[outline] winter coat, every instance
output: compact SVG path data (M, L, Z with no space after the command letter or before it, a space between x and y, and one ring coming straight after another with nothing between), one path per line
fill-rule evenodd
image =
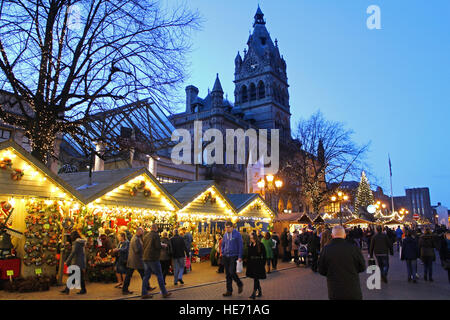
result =
M166 237L162 238L161 239L161 243L168 245L166 247L162 247L160 255L160 260L162 261L166 261L171 260L172 253L170 240Z
M359 277L359 273L364 272L366 268L365 261L359 249L355 246L347 242L343 239L333 239L329 244L322 249L318 263L320 274L327 277L328 291L329 300L362 300L362 294Z
M273 252L272 248L273 244L272 238L266 239L267 238L263 238L261 242L264 245L266 253L266 259L272 259L273 257Z
M118 248L117 257L116 263L122 265L126 266L128 258L129 250L129 243L131 243L127 240L126 240L122 242L119 242Z
M402 238L403 232L400 228L397 228L395 232L396 234L396 238Z
M272 247L273 251L278 253L279 243L280 245L280 239L278 235L277 234L273 234L275 235L272 235L272 239L274 242L273 246Z
M434 238L433 240L433 235L429 234L423 234L419 239L419 243L420 257L423 261L425 257L426 258L431 257L434 262L435 260L435 249L436 247Z
M320 249L324 248L325 246L329 244L332 239L331 230L327 229L325 229L321 234L320 245Z
M283 231L281 235L281 246L284 247L288 247L288 236L287 232L285 232Z
M85 251L86 239L79 238L74 242L76 243L72 243L72 250L65 262L68 266L73 265L77 265L81 270L86 269L86 258Z
M242 259L243 255L243 243L241 234L235 229L230 233L226 232L223 237L221 247L221 251L223 256L230 257L237 257L241 259Z
M158 233L152 230L152 231L148 233L144 236L143 243L143 260L146 261L159 261L162 247L160 237Z
M411 237L407 237L403 239L402 244L401 260L414 260L418 259L419 255L419 252L417 240Z
M316 234L312 234L309 239L308 246L308 251L312 252L316 252L316 253L320 251L320 239Z
M175 259L184 257L189 255L189 250L188 250L182 237L178 235L174 235L170 240L172 252L172 257Z
M127 267L131 269L142 270L144 269L143 258L143 243L142 238L137 236L138 235L134 235L131 240L129 246L129 250L127 263Z
M373 255L385 255L389 254L393 255L393 245L391 241L387 235L382 233L377 233L376 235L372 237L370 245L369 253L371 258L373 258Z
M287 244L289 253L292 249L292 236L291 234L287 234L287 239L288 243Z
M255 279L266 279L265 265L266 255L266 251L265 246L261 243L259 243L259 254L258 252L258 248L256 245L250 244L248 248L248 259L247 263L246 276Z
M191 249L192 244L193 240L193 237L191 233L190 232L186 232L183 237L183 239L185 243L186 248L190 251Z

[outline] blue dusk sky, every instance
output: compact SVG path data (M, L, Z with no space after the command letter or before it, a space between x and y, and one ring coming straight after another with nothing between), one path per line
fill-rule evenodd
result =
M378 183L386 193L390 194L388 159L389 152L392 160L394 195L403 195L406 187L429 187L433 206L439 201L450 208L450 127L450 1L360 0L343 1L331 0L260 0L229 0L225 1L209 0L188 0L189 7L198 9L204 20L201 30L194 33L192 51L189 55L189 76L183 86L191 84L199 88L201 97L206 96L208 88L212 88L217 72L224 90L230 100L234 102L234 59L238 51L244 51L258 3L263 11L272 40L278 39L280 51L287 63L291 112L291 127L295 128L299 118L307 118L320 108L327 119L343 122L355 132L354 138L357 143L372 142L368 158L369 170L375 177L372 184ZM366 12L369 5L378 5L381 10L381 30L369 30L365 23L369 16Z

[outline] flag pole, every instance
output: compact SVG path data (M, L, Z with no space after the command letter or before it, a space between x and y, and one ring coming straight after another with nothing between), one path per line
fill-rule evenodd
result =
M388 153L389 162L390 178L391 195L391 202L392 210L392 214L394 214L394 206L393 193L392 176L392 168L391 163L390 156Z

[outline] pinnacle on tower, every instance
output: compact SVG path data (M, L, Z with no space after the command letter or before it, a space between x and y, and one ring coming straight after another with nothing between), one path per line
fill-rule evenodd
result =
M254 27L258 24L264 25L267 23L264 20L264 15L261 10L259 6L259 4L257 10L257 11L254 17L255 20L253 26Z
M216 78L212 91L210 92L219 92L223 94L223 90L219 79L218 73L216 74Z

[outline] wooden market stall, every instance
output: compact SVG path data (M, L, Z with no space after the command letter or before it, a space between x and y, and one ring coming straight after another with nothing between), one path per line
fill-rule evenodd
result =
M216 232L223 232L227 219L237 223L238 218L236 211L233 205L214 182L210 180L204 181L197 181L177 183L163 184L169 193L181 204L181 209L177 212L177 217L180 224L192 232L194 253L200 257L207 256L210 252L214 242L214 236Z
M274 223L274 229L277 233L281 234L286 227L290 233L296 230L300 230L304 227L313 224L313 222L306 213L286 213L284 214L280 214L275 218Z
M1 256L0 267L3 279L8 271L14 273L11 277L19 277L17 264L21 261L20 274L23 277L38 275L56 276L58 264L57 248L63 234L63 226L67 217L80 211L82 196L75 190L19 145L12 141L0 142L0 202L1 206L0 217ZM11 242L17 253L17 259L7 259L12 257L11 253Z
M260 231L268 231L270 224L272 224L275 214L265 202L263 198L258 194L253 193L249 194L227 194L227 198L229 199L236 209L239 221L238 220L237 226L240 231L244 227L249 234L252 230Z
M391 220L384 222L383 225L388 226L403 226L405 222L400 221L396 219L391 219Z
M153 223L158 224L160 230L170 230L175 227L177 210L179 209L179 204L165 189L146 168L126 168L117 170L96 171L92 172L92 178L89 177L89 172L62 173L61 177L81 194L85 205L79 215L74 217L76 228L81 229L83 234L87 237L88 279L92 281L114 281L114 273L113 268L114 258L108 251L117 244L115 234L123 225L129 232L129 236L134 233L135 229L140 226L148 230ZM102 235L107 235L109 239L101 242L101 246L97 240Z

